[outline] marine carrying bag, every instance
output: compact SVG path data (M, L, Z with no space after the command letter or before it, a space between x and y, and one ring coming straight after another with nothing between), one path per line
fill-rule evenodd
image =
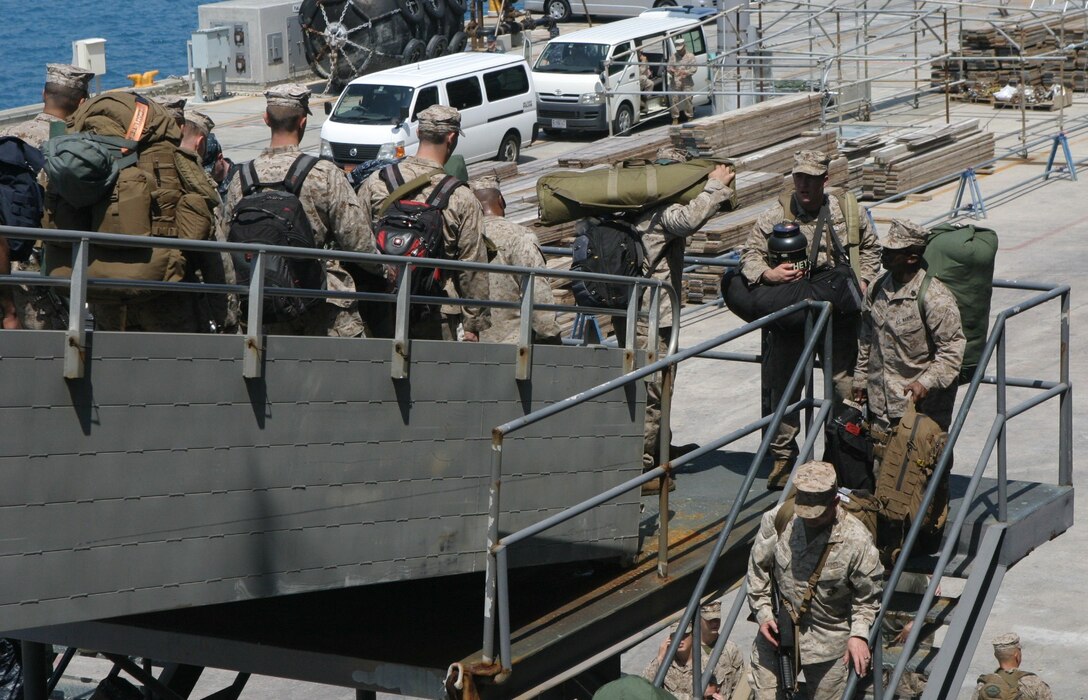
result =
M179 153L180 129L165 108L134 93L106 93L84 102L68 120L69 134L49 140L44 147L48 179L45 226L50 228L200 240L210 237L213 210L219 199L197 163ZM89 276L102 278L176 282L185 278L185 255L177 249L91 246ZM71 248L67 244L46 244L45 272L52 276L68 277L71 273ZM148 296L151 291L93 290L91 300L108 302Z
M638 230L631 224L620 219L605 219L593 217L578 222L575 229L571 266L572 271L635 277L642 276L645 271L647 252ZM626 309L634 286L597 280L573 279L571 287L577 305L615 309Z
M924 256L927 272L918 296L920 313L925 321L924 298L929 278L936 277L950 290L956 299L960 313L963 330L967 341L960 373L960 384L969 382L974 374L987 338L993 278L998 242L997 234L993 230L969 224L962 225L947 223L931 228Z
M34 228L40 228L44 209L44 195L36 178L44 166L42 152L15 136L0 137L0 224L8 226ZM8 237L7 241L9 248L9 259L16 261L26 261L33 251L34 241Z
M1019 684L1021 679L1026 676L1030 676L1035 674L1017 669L1012 671L999 671L979 676L978 682L982 687L977 696L989 700L1019 700L1023 697L1019 690Z
M686 204L703 192L708 175L716 167L726 161L702 158L682 163L659 164L643 161L627 161L615 165L583 171L557 171L541 177L536 184L540 222L544 225L556 225L594 216L637 212L663 204Z

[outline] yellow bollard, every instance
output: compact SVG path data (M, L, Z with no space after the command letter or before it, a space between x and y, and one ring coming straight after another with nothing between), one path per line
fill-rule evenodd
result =
M157 70L151 70L143 72L143 87L149 87L153 85L155 78L159 73L161 71Z
M131 86L135 88L141 87L142 80L143 76L141 73L136 73L132 74L127 74L128 79L132 81L133 85Z

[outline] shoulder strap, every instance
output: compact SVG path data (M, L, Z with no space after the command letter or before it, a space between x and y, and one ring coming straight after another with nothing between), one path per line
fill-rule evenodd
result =
M809 579L808 584L800 605L796 612L795 622L799 621L808 611L815 593L815 589L831 549L831 539L829 533L829 538L823 550L815 568ZM781 537L787 525L793 518L795 514L795 502L793 498L787 498L777 512L774 521L776 533Z
M932 356L935 352L935 344L931 335L931 332L928 326L926 309L924 300L930 286L932 277L927 270L920 285L917 300L918 309L927 341L927 345Z
M405 183L403 177L397 163L391 163L380 170L379 176L386 185L388 190L391 192Z
M795 512L795 500L791 496L784 501L776 514L774 522L776 532L780 537L783 533L786 526L794 516Z
M377 216L382 216L394 202L398 201L406 196L422 189L429 183L433 173L418 176L412 180L404 183L389 193L379 206L377 212Z
M241 167L239 174L241 179L240 181L242 196L244 197L250 195L257 189L260 183L253 160L245 162Z
M305 179L313 168L317 165L320 159L305 153L301 153L295 160L287 172L283 180L283 186L286 191L298 197Z
M836 194L847 228L847 250L850 264L858 278L861 279L860 260L860 209L855 195L847 189Z
M458 178L448 174L434 189L426 201L426 205L442 209L446 207L453 192L459 186L466 184Z

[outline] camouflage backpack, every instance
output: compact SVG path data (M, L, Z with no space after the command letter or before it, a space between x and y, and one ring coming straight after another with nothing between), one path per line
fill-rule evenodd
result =
M1000 671L983 675L978 678L978 683L982 685L978 697L990 700L1019 700L1022 696L1019 690L1019 683L1022 678L1033 674L1029 672L1018 670L1006 672Z
M180 127L163 107L134 93L106 93L84 102L68 120L68 134L50 139L44 146L47 178L45 227L60 229L201 240L209 237L218 196L199 163L180 150ZM182 281L186 271L185 254L175 249L130 249L91 247L89 273L91 277L153 281ZM63 278L71 275L71 246L50 243L46 246L45 273ZM91 298L100 301L118 301L149 292L97 290Z

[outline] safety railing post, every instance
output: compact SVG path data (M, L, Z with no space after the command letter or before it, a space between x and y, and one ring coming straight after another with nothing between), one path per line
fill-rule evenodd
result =
M77 379L85 376L87 303L87 268L89 256L89 241L81 238L72 248L72 269L70 287L69 317L65 340L63 374L66 379Z
M391 377L395 379L403 379L408 378L411 342L409 338L410 316L410 294L412 283L412 265L403 264L400 271L400 277L395 310L395 324L393 348L391 363Z
M1043 179L1048 180L1051 175L1055 172L1054 166L1057 153L1059 148L1061 148L1071 180L1076 181L1077 179L1075 163L1072 157L1067 135L1061 130L1053 139L1046 166Z
M496 431L493 435L492 443L491 476L489 491L486 548L484 610L484 622L482 652L483 661L488 664L495 660L495 625L498 579L498 561L495 549L498 542L502 461L503 434Z
M510 629L510 619L507 548L501 548L496 557L498 609L499 645L499 659L501 670L509 672L512 668L512 649Z
M250 282L246 332L244 339L243 368L243 377L248 379L259 378L262 374L264 293L266 258L266 254L263 250L257 252L255 262L252 267L252 274Z
M1060 370L1059 381L1068 387L1059 398L1059 447L1058 464L1059 468L1058 481L1059 485L1072 486L1073 457L1072 452L1073 410L1073 392L1070 380L1070 291L1066 290L1060 297Z
M661 401L659 421L660 425L658 441L659 464L670 464L671 431L669 427L671 418L671 403L674 375L670 366L661 371ZM669 481L671 477L671 468L660 477L659 506L659 537L657 571L659 577L664 578L668 576L668 549L670 517L669 502Z
M999 334L996 351L997 374L996 395L996 412L1003 419L997 442L998 518L998 522L1007 522L1008 500L1007 471L1007 432L1008 426L1007 417L1006 352L1006 324L1002 322L995 332Z
M517 348L515 379L520 380L528 380L531 376L533 341L532 315L535 275L529 274L522 277L520 320Z
M626 326L625 331L624 358L624 373L629 373L635 369L636 346L638 315L639 294L641 290L640 286L636 285L632 288L625 319Z

